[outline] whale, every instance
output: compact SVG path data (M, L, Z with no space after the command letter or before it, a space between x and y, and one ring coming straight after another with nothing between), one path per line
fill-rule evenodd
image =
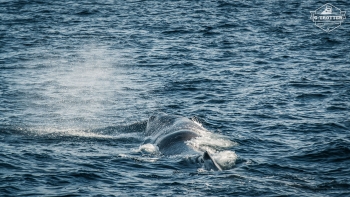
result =
M156 146L161 154L168 156L175 155L200 155L195 159L197 163L202 164L206 170L222 171L222 169L214 159L208 151L201 152L196 150L187 143L190 140L199 137L201 137L203 132L207 132L208 131L197 123L185 117L180 116L176 115L169 115L165 113L159 113L148 117L145 133L147 137L143 144L152 144Z

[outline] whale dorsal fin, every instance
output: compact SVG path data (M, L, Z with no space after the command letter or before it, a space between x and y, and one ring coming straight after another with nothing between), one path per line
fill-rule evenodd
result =
M204 165L207 170L222 171L221 167L219 166L207 151L205 151L203 155L203 157Z

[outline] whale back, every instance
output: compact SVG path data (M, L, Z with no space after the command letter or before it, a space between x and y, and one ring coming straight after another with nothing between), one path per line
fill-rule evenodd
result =
M196 156L198 163L203 165L205 169L210 170L221 171L222 169L206 149L204 152L202 149L195 148L191 146L191 142L186 142L194 138L203 137L208 131L202 127L198 124L187 118L179 116L173 115L168 115L164 113L160 113L152 116L147 120L147 125L145 131L145 135L148 136L144 143L145 144L149 144L156 145L159 152L165 155L187 155L191 156L201 154L201 156Z
M205 129L200 126L189 119L184 117L173 115L168 115L164 113L160 113L150 117L147 122L145 133L148 138L145 142L157 145L161 153L165 155L173 155L187 153L194 153L195 151L185 143L187 141L200 136L200 131Z
M175 132L181 130L188 130L194 132L196 132L201 130L205 130L204 128L198 125L189 119L188 118L175 115L168 115L164 113L158 113L157 115L153 115L148 119L146 128L145 133L146 136L157 136L164 135Z
M160 114L150 116L150 118L148 119L146 128L145 133L148 136L152 136L156 135L160 133L163 133L170 129L173 124L178 120L176 119L182 118L179 116L171 115L167 115L164 113L158 113Z
M185 144L185 142L191 139L200 136L196 133L188 130L182 130L164 136L157 139L155 143L158 147L160 152L161 152L165 155L174 155L186 153L192 153L194 152L192 148Z

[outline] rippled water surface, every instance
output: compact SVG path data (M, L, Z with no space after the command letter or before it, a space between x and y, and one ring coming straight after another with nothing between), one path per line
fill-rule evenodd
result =
M46 1L0 0L0 196L7 196L185 196L350 196L350 42L349 19L334 31L327 33L318 28L310 19L310 12L327 3L331 3L342 10L350 12L349 1L227 1L220 0L184 1ZM154 155L144 155L138 150L145 138L143 132L145 121L155 112L163 112L195 119L213 133L220 134L236 144L228 149L238 155L234 168L220 172L208 171L186 164L183 158Z

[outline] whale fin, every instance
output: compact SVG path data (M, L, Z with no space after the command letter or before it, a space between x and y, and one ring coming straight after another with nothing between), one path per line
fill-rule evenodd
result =
M203 158L204 164L204 166L206 169L207 170L222 171L221 167L219 166L207 151L205 151L202 158Z

